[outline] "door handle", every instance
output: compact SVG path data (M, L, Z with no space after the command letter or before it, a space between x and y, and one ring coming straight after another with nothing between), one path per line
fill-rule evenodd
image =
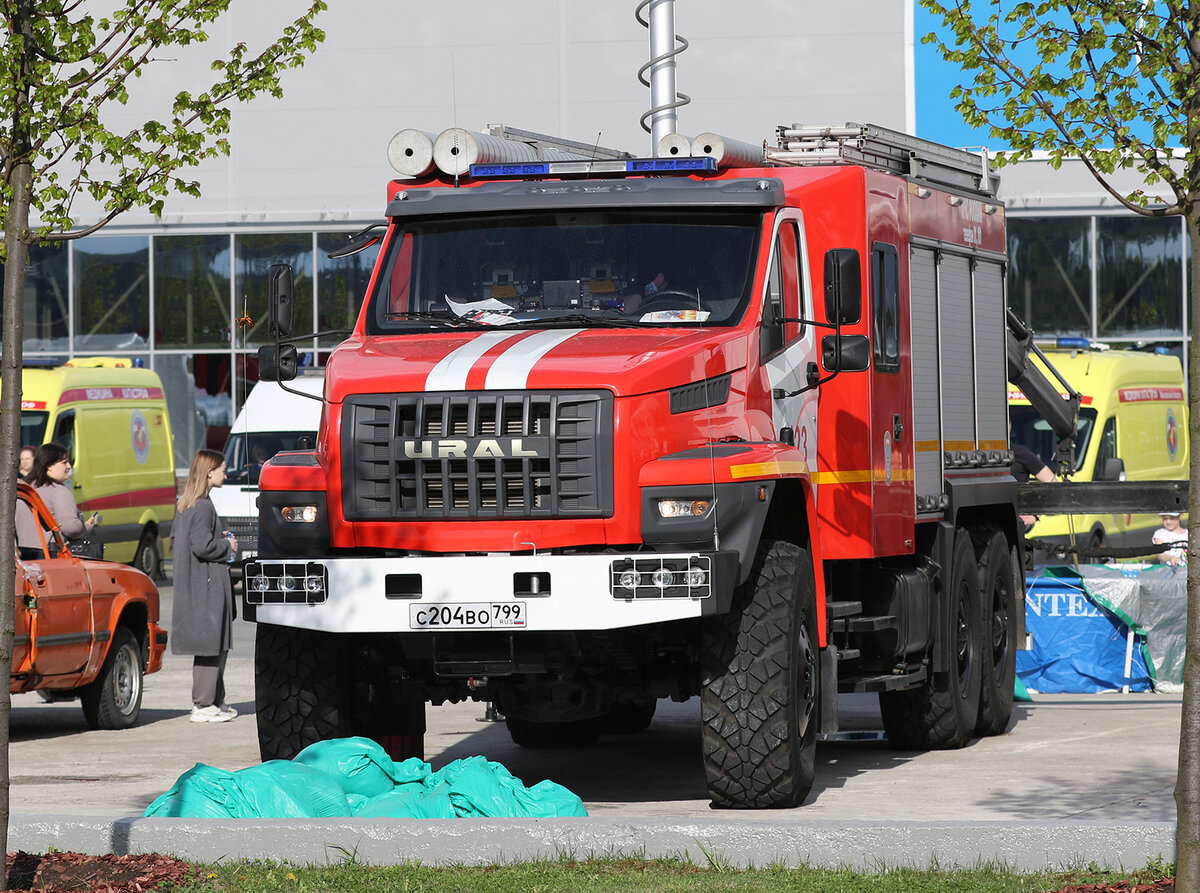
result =
M898 443L902 438L904 426L900 414L893 414L893 442Z

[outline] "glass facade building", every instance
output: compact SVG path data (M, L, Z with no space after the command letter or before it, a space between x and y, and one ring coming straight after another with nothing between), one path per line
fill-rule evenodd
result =
M346 330L353 325L378 251L377 246L347 257L330 259L327 253L344 245L352 230L304 230L293 231L178 234L161 233L96 235L69 242L31 248L25 288L23 348L26 360L98 355L128 357L156 371L164 382L174 435L176 466L184 469L197 448L223 449L226 434L249 388L257 381L257 349L267 342L266 309L267 274L273 263L291 263L295 274L295 333ZM299 345L305 363L316 365L340 336L330 334Z

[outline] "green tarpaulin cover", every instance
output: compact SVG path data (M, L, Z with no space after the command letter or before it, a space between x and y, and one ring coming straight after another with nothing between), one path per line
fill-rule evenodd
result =
M581 799L566 788L546 779L528 788L500 764L479 756L453 761L435 772L427 762L414 758L396 764L378 743L366 738L356 737L317 742L289 761L277 760L231 772L199 763L179 777L173 786L149 805L143 817L248 818L387 817L415 818L587 816Z

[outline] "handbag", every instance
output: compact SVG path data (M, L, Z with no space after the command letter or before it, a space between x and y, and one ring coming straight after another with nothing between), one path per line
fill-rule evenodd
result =
M69 540L66 545L73 556L81 558L104 559L104 543L89 539L80 539L78 540Z

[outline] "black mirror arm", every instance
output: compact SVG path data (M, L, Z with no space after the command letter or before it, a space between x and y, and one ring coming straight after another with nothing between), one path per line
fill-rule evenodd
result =
M841 353L839 349L836 356L836 366L827 376L817 378L814 382L811 372L816 363L810 363L808 381L805 386L788 393L781 388L772 388L772 398L777 400L793 397L815 389L835 378L841 371ZM797 320L783 320L783 322L795 321L800 322L807 322L815 326L834 329L836 338L841 336L841 323L821 323L813 321Z
M793 323L837 330L839 326L835 324L802 318L781 318L773 320L773 323L779 325Z

